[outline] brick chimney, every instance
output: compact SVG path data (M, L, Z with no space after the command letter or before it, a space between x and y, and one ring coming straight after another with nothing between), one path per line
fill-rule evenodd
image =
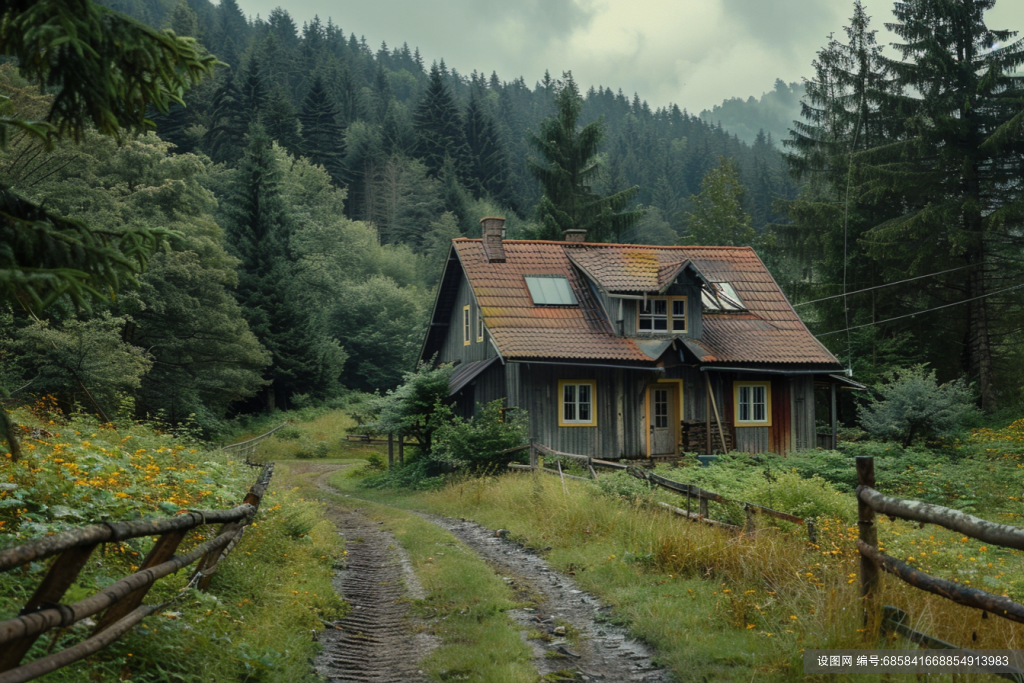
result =
M581 243L585 242L586 230L582 229L570 229L564 231L564 241L572 243Z
M504 263L506 260L506 256L503 246L503 241L505 233L505 219L500 217L486 217L480 220L482 231L482 242L485 255L489 262L494 263Z

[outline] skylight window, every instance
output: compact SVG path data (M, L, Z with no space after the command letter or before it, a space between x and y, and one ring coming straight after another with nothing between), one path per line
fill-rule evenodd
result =
M534 304L538 306L570 306L579 305L567 278L563 276L524 276L529 292Z
M704 308L708 310L730 312L748 310L740 298L733 287L729 282L713 282L709 284L713 289L711 291L707 285L702 290L702 304Z

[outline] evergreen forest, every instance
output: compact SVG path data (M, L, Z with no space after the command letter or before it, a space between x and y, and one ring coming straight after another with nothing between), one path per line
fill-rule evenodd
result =
M176 98L149 103L150 133L113 136L95 121L69 136L43 140L29 129L9 131L0 154L1 189L47 211L46 221L76 221L134 239L135 252L119 251L126 274L118 285L8 285L10 307L0 313L0 382L8 392L55 396L66 410L79 406L104 418L152 416L215 431L228 415L319 403L394 387L414 364L451 237L478 236L482 216L506 215L510 238L560 239L564 229L585 228L590 240L645 244L734 244L754 246L810 326L861 382L872 383L892 370L927 363L943 381L966 377L985 410L1019 409L1024 398L1020 314L1024 141L1024 49L1012 31L987 26L985 14L995 0L897 2L891 20L900 45L877 43L877 22L855 1L849 22L824 41L802 84L779 82L759 100L730 100L699 116L674 103L650 104L613 86L578 84L568 72L530 84L515 74L462 73L406 44L371 46L350 27L317 18L300 25L281 7L264 17L247 17L233 0L109 0L105 5L164 35L192 37L206 73ZM0 66L5 109L22 119L44 121L63 104L63 91L13 58Z

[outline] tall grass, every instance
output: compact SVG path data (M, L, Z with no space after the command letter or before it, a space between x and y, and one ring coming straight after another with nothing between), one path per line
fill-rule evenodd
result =
M811 544L802 528L786 525L762 527L752 536L688 522L648 504L610 497L593 484L570 482L564 485L555 477L515 474L464 481L422 497L431 509L453 516L470 517L488 526L507 528L525 544L548 551L551 562L561 570L573 572L581 585L613 603L617 617L658 648L666 662L682 680L787 680L802 679L802 648L868 647L857 578L856 528L847 517L819 518L819 543ZM1019 647L1024 627L1001 619L981 619L980 614L905 585L890 576L883 580L883 601L908 611L917 629L964 646L994 648ZM909 524L882 521L878 533L884 544L902 546L903 534L913 534ZM1021 566L1019 553L1000 553L1004 565ZM934 544L960 542L933 529ZM893 639L888 647L910 647L907 643ZM999 574L996 557L990 575Z

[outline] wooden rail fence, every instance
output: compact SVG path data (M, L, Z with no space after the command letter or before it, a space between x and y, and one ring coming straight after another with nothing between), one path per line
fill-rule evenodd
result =
M1024 528L994 523L950 508L887 496L876 490L873 456L860 456L856 458L859 538L856 543L860 554L860 587L869 620L878 615L879 601L880 571L890 573L913 587L938 595L960 604L1019 623L1024 623L1024 606L1005 597L930 575L879 550L875 514L879 513L895 518L937 525L986 543L1024 551ZM956 647L908 629L904 623L906 615L893 607L885 606L880 623L888 630L900 633L918 642L934 645ZM1020 674L1005 674L1004 678L1021 682Z
M233 454L242 456L247 464L256 466L262 464L255 461L255 455L259 444L289 423L285 422L263 434L248 440L220 447L222 452Z
M816 542L816 532L813 520L806 520L800 517L748 502L732 500L692 484L678 482L661 476L635 465L618 463L577 454L564 453L531 441L530 444L507 450L503 453L509 454L529 449L530 465L510 464L511 469L537 470L572 479L586 480L586 478L563 473L559 464L559 472L541 467L539 457L542 454L558 461L563 459L577 462L590 473L592 480L597 478L596 468L623 470L632 476L686 497L686 509L664 503L658 504L678 515L693 521L734 530L744 529L749 532L754 532L756 515L762 515L806 526L810 542ZM740 506L744 509L747 523L742 527L728 522L710 519L709 501ZM692 503L696 499L697 511L692 511Z
M148 616L164 608L184 593L163 604L143 605L143 599L156 581L194 563L199 562L187 587L207 590L220 561L231 552L254 517L272 476L273 464L262 467L259 475L240 505L228 510L191 511L174 517L125 522L111 522L83 527L45 537L0 552L0 571L7 571L54 556L49 570L18 616L0 622L0 683L22 683L67 666L107 647ZM91 596L71 604L59 604L67 590L73 585L92 553L100 544L150 536L159 537L136 572L117 581ZM64 629L102 612L92 636L73 646L24 664L22 660L40 636L53 629ZM174 554L191 530L214 524L221 524L216 536L182 555Z

